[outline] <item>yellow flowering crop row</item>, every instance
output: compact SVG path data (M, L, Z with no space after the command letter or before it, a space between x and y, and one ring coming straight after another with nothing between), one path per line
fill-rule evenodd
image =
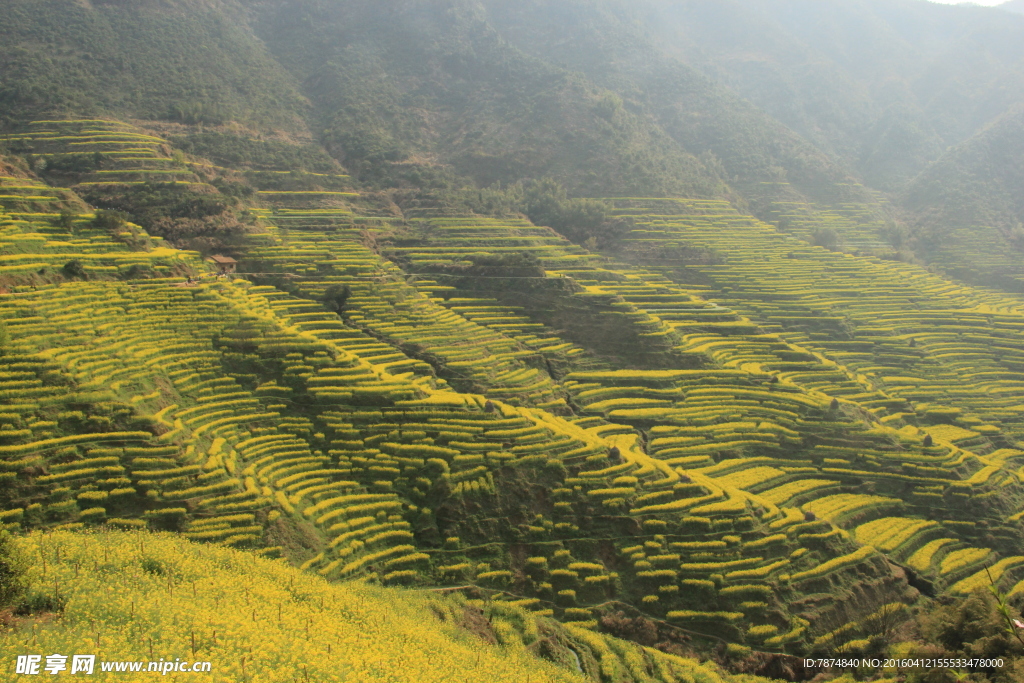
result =
M836 521L848 515L869 507L876 507L882 505L894 505L900 503L899 499L860 494L837 494L816 500L803 506L804 510L809 511L821 518L831 521Z
M833 480L815 479L802 479L784 484L760 493L759 496L772 503L780 506L796 496L817 489L833 486L837 486L839 482Z
M860 543L873 546L878 549L887 552L896 550L920 532L926 529L937 527L939 523L932 521L911 519L899 517L885 517L859 526L854 532L855 539Z
M938 552L945 546L955 543L955 540L950 538L943 538L930 541L915 552L908 560L908 565L913 568L920 571L926 571L931 567L933 559Z
M954 584L950 589L951 593L967 594L979 589L987 588L992 581L998 582L1009 569L1024 563L1024 556L1013 556L1001 560L993 565L970 576Z
M776 468L768 466L761 466L730 473L722 476L714 477L721 485L742 489L748 489L757 485L767 483L782 477L786 476L786 473Z
M949 574L969 565L982 561L991 554L992 550L985 548L978 548L970 547L952 551L944 557L940 564L940 574Z
M856 564L870 557L876 553L875 549L870 546L863 546L852 553L832 559L808 570L795 573L790 576L790 580L794 582L826 575L831 572Z

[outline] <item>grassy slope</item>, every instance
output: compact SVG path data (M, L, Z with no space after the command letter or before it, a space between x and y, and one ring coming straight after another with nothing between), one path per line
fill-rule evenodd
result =
M194 544L175 535L119 532L83 533L57 532L19 537L15 548L31 562L32 594L54 597L56 591L67 606L59 620L30 617L16 621L16 628L0 635L0 651L7 658L21 653L96 653L100 660L180 659L212 662L213 681L389 681L444 682L470 680L546 683L598 680L598 669L616 675L605 680L721 683L766 680L718 674L713 668L535 617L515 608L496 609L434 594L376 587L360 583L335 585L285 564L235 550ZM567 646L576 651L589 675L573 672ZM97 680L124 679L124 674L96 674ZM563 661L559 666L536 655L539 651Z

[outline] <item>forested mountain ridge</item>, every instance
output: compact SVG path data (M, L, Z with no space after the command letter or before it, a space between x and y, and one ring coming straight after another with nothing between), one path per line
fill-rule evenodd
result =
M908 234L916 242L915 249L931 262L940 263L956 276L968 281L983 282L1014 291L1020 291L1021 281L1017 266L1024 252L1024 210L1020 189L1024 184L1020 160L1024 150L1024 105L1004 115L969 140L952 148L915 179L902 194L901 201L912 217ZM981 261L989 265L989 273L978 273L973 266Z
M0 56L0 116L9 130L30 118L65 113L175 120L187 127L206 126L207 134L175 140L197 154L239 156L224 148L256 136L321 144L361 182L434 191L470 184L479 188L551 175L576 196L641 195L725 197L774 222L794 207L824 217L843 205L857 205L865 223L836 230L821 243L929 260L928 240L912 239L923 220L907 188L916 176L1024 99L1024 72L1021 67L1024 21L978 7L942 7L920 2L829 4L736 2L622 3L617 0L509 5L468 0L377 4L270 0L244 2L165 0L124 7L118 3L25 2L8 0ZM984 181L970 190L983 202L1001 203L999 188ZM1009 266L990 285L1012 282L1016 268ZM953 250L969 247L964 238L946 238ZM941 230L958 235L949 212ZM874 247L853 235L874 232ZM882 198L861 186L891 193ZM976 259L960 265L978 271Z
M1021 0L1008 0L997 7L1001 9L1012 12L1020 13L1024 13L1024 3L1021 2Z
M325 4L301 1L263 3L264 18L257 27L269 46L307 87L323 118L323 140L357 176L373 181L417 184L417 180L376 176L386 171L402 173L385 162L407 162L428 174L431 163L440 163L483 186L548 175L560 178L576 192L593 197L611 192L640 195L652 191L713 196L722 191L721 183L702 163L644 116L608 105L610 95L587 79L509 46L490 26L476 2L414 2L385 5L355 3Z
M727 180L762 211L772 200L797 198L824 204L870 200L854 186L855 180L849 172L782 125L665 52L648 36L649 28L631 21L629 15L598 3L576 5L554 2L508 3L490 2L487 10L507 40L568 69L585 73L589 78L615 92L629 109L641 110L684 147L720 162Z
M968 4L953 7L905 0L890 2L710 2L695 0L687 2L653 2L641 4L644 20L665 47L744 96L817 145L849 163L868 184L879 189L898 189L951 145L963 142L1024 97L1021 40L1024 20Z
M128 118L180 120L187 123L220 123L235 121L248 125L291 132L304 131L308 104L295 83L246 27L244 6L232 0L181 0L136 3L5 0L0 32L0 118L6 126L60 112L90 115L105 114Z

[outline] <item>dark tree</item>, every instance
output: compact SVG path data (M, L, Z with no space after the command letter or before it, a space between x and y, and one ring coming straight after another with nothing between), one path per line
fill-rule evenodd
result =
M339 315L341 315L348 299L351 295L351 291L348 285L332 285L325 290L323 301L326 308Z
M833 228L823 228L815 231L812 236L812 245L820 246L832 251L838 250L840 242L839 234Z
M77 260L73 260L66 263L62 268L62 272L64 276L70 279L88 279L88 276L81 262Z
M67 209L61 211L59 216L56 220L56 226L61 228L70 232L73 231L74 221L77 218L77 214Z
M0 319L0 356L4 355L6 347L8 347L11 343L11 337L7 327L2 319Z
M105 230L112 233L120 232L124 227L128 217L123 213L118 211L102 210L97 210L94 218L92 222L93 227Z
M24 580L25 569L15 556L10 534L5 531L0 531L0 608L8 606L15 602L21 595L25 588Z

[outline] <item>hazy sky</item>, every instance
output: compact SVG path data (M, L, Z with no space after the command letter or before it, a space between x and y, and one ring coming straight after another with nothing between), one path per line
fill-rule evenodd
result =
M1003 3L1006 0L972 0L971 4L976 4L986 6L995 6ZM943 4L969 4L967 3L963 3L963 0L930 0L933 2L937 2Z

